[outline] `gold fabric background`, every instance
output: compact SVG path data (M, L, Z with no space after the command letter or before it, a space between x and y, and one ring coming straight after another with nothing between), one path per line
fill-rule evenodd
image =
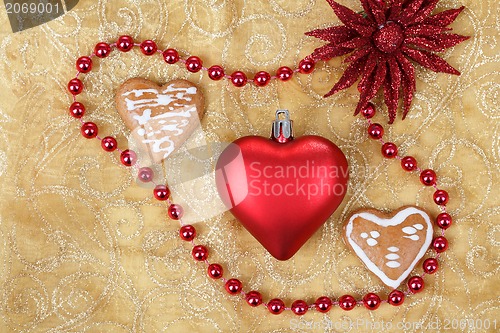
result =
M306 31L339 23L325 0L183 1L81 1L74 10L50 23L15 34L5 32L1 36L0 61L0 180L2 184L0 199L0 332L338 332L351 321L360 325L345 331L381 331L380 325L391 323L394 331L423 331L417 324L432 325L428 331L452 331L461 320L470 320L465 331L482 332L478 327L489 324L491 333L500 326L499 264L500 228L499 185L498 166L500 162L499 55L499 3L494 0L440 1L438 11L464 4L467 8L452 26L456 32L474 37L442 55L463 73L460 77L433 73L418 66L418 92L408 119L387 127L387 138L398 144L402 153L416 156L421 166L437 169L440 185L451 193L449 208L455 223L447 233L451 248L443 255L439 272L425 278L426 289L397 308L385 305L373 313L361 308L346 313L336 308L326 316L312 310L300 320L289 312L275 317L262 308L252 309L241 299L227 295L219 282L206 277L204 265L193 262L188 244L177 239L178 224L167 220L164 207L153 200L149 190L139 187L114 156L102 152L96 140L88 141L79 136L79 123L66 114L71 100L65 88L73 74L76 57L90 53L96 41L113 41L121 34L131 34L139 40L154 38L162 49L173 46L185 54L200 55L206 64L221 64L230 71L240 69L252 74L258 70L274 71L281 65L293 66L322 42L302 35ZM405 174L396 162L381 159L379 144L367 139L363 119L351 117L359 95L354 88L327 99L322 98L346 68L339 59L320 64L312 76L298 75L289 83L274 82L262 90L250 85L238 90L226 82L211 82L206 75L190 73L176 65L168 67L159 57L145 58L137 49L127 54L116 53L95 65L95 71L85 77L86 90L79 99L89 107L87 119L99 123L101 132L118 136L120 144L125 145L127 131L114 109L113 92L127 78L140 76L162 83L175 78L186 78L200 85L208 102L203 126L210 140L231 140L247 134L268 135L270 122L277 107L291 110L297 135L316 134L329 138L342 148L351 166L351 190L339 209L291 261L276 262L228 213L197 225L201 243L209 245L212 261L222 263L227 275L240 278L247 289L259 289L267 300L281 296L288 306L297 297L311 302L323 294L336 297L348 292L358 297L371 290L385 296L388 291L341 242L340 223L349 213L362 206L388 210L409 204L421 205L434 216L439 212L432 202L432 189L421 187L415 174ZM379 113L374 120L386 124L385 106L378 98ZM342 0L350 8L362 9L357 0ZM0 23L4 32L9 22L2 9ZM199 197L212 200L204 191L193 191Z

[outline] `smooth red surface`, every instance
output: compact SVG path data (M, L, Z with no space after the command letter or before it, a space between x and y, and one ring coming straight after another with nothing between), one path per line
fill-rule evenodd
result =
M280 143L262 137L248 136L235 141L222 152L216 167L216 184L221 198L234 215L243 225L276 259L286 260L292 257L313 234L330 216L340 204L347 190L348 174L348 163L342 151L327 139L317 136L304 136L285 143ZM288 174L277 172L288 167ZM283 192L279 196L279 188Z

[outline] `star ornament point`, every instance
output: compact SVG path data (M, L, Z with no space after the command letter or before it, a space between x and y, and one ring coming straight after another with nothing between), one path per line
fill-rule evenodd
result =
M388 109L389 123L393 123L396 118L400 98L403 98L403 120L409 112L416 88L415 69L412 61L433 71L457 75L461 73L436 54L467 40L469 37L451 33L448 27L464 9L464 7L444 11L436 14L432 14L439 0L360 0L365 14L355 12L333 0L327 0L343 25L314 30L306 33L306 35L318 38L329 43L314 50L310 57L315 60L328 60L335 57L349 55L344 61L348 65L341 78L325 96L325 98L350 87L359 80L360 99L354 114L358 114L379 91L383 90L385 103Z

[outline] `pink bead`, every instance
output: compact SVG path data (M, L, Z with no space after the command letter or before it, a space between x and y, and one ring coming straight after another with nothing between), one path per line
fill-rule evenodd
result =
M410 291L415 294L421 292L424 288L424 281L422 277L418 276L413 276L415 277L411 277L408 281L408 286Z
M276 298L271 300L270 300L267 305L267 307L270 313L277 315L282 313L284 311L285 307L284 302L280 299Z
M171 204L168 209L168 214L170 218L174 220L178 220L182 218L184 212L182 206L177 204Z
M260 306L258 305L262 304L262 295L257 291L251 291L247 293L246 292L245 299L246 301L250 306L255 307Z
M447 191L443 190L436 190L433 195L434 202L438 205L444 206L448 203L449 199L449 195L448 195Z
M349 311L353 309L356 305L356 301L354 297L350 295L344 295L339 298L339 304L340 308L346 311Z
M277 78L282 81L287 81L291 79L293 75L293 71L291 68L285 66L278 68L278 69L276 73Z
M190 72L195 73L201 70L202 68L202 61L199 57L195 56L190 56L186 61L185 65L187 70Z
M111 48L109 44L103 42L96 44L96 45L94 49L94 53L97 57L101 58L105 58L106 57L110 54L111 50Z
M138 178L141 182L146 183L150 182L153 180L154 176L154 172L151 168L147 167L143 167L139 169L138 174Z
M405 298L405 294L402 292L398 290L394 290L389 294L388 299L388 303L394 306L398 306L402 304L403 304Z
M84 137L88 139L90 139L95 138L98 134L98 128L96 124L92 122L86 122L82 125L81 130L81 132Z
M330 298L325 296L322 296L317 299L315 303L316 310L322 313L327 313L331 308L333 303L332 302Z
M227 280L225 284L225 288L228 293L232 295L235 295L240 293L242 289L242 283L237 279L232 278L232 279Z
M222 278L223 274L223 269L221 265L214 263L215 264L210 264L207 269L207 272L210 278L214 279L218 279Z
M76 69L81 73L87 73L91 71L92 69L92 62L91 58L86 56L81 56L83 57L78 58L76 62Z
M269 73L264 71L259 71L261 72L256 73L253 80L254 84L260 87L266 86L270 81L271 79L271 77Z
M398 149L396 145L395 144L390 142L387 142L383 144L381 151L382 151L382 155L386 158L394 158L396 157L398 153Z
M197 261L205 261L208 257L208 250L205 246L201 245L197 245L193 247L192 254L193 258Z
M170 194L170 191L168 187L164 185L158 185L154 188L153 192L155 199L159 200L160 201L165 201L169 198Z
M452 217L447 213L440 213L436 218L436 224L441 228L446 230L447 229L451 226L452 222Z
M167 62L169 64L174 64L179 61L179 56L178 52L174 49L170 49L172 48L165 50L163 53L163 57L166 63Z
M377 123L372 123L374 124L370 124L368 128L368 134L372 139L377 140L382 138L384 133L384 129L383 129L382 125L381 125Z
M210 78L211 79L217 81L217 80L221 80L224 76L225 75L224 70L221 66L217 65L212 65L208 70L208 74Z
M135 152L131 150L128 149L121 152L120 157L121 163L125 166L129 167L135 164L137 160L137 156Z
M437 236L433 241L432 245L434 249L437 253L441 253L446 251L448 247L448 242L446 238L442 236Z
M116 150L117 148L117 141L115 138L108 136L101 140L101 147L107 152L112 152Z
M70 115L75 118L78 118L76 119L82 118L85 113L86 110L84 105L82 103L78 102L73 102L75 103L72 103L69 109Z
M231 74L231 81L235 87L241 87L245 86L247 82L247 78L245 74L244 73L240 71L237 71Z
M84 87L82 82L80 79L76 78L69 80L67 87L70 93L74 95L76 95L80 94L83 90Z
M145 55L150 56L156 53L158 49L156 44L154 41L150 40L144 40L140 45L141 52Z
M434 258L429 258L425 260L423 264L423 269L425 273L429 274L433 274L437 271L439 267L438 260Z
M182 240L187 241L192 241L196 236L196 229L191 225L183 225L180 229L179 233Z
M371 310L375 310L380 306L381 302L381 301L380 297L376 294L372 293L367 293L363 298L363 304L367 309Z
M134 45L134 41L132 37L130 36L125 35L119 37L117 43L117 48L121 51L126 52L130 51L133 47Z
M432 186L436 184L436 174L433 170L429 169L426 169L422 171L420 175L420 180L423 185L428 186Z
M309 59L304 59L300 61L299 66L299 72L303 74L309 74L313 72L315 67L315 62Z
M300 316L305 314L308 310L308 306L306 302L302 300L297 300L293 302L291 306L291 309L293 313Z
M369 102L368 102L365 107L361 110L362 115L367 119L369 119L373 118L376 112L376 109L373 103Z
M412 171L416 170L417 166L417 162L415 158L411 156L407 156L401 159L401 165L404 170L409 172Z

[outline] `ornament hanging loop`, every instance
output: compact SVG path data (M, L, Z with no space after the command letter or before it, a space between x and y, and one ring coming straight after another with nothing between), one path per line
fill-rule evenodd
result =
M285 143L293 139L293 122L290 118L289 111L287 110L277 110L275 120L272 127L271 139L280 143Z

